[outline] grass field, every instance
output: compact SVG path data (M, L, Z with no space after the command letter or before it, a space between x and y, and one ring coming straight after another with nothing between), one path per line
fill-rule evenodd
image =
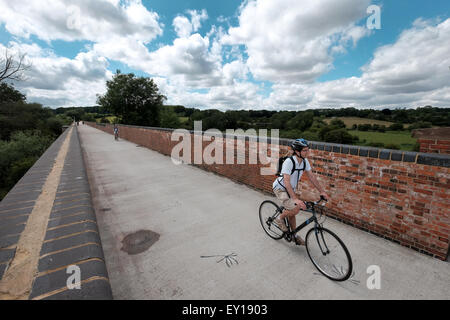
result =
M115 116L108 116L104 118L108 119L111 124L114 123L118 122L118 118ZM98 123L100 123L101 119L102 118L97 118L96 121Z
M371 142L376 143L383 143L385 146L390 144L394 144L398 146L401 150L412 151L416 143L416 139L411 137L411 133L408 131L387 131L384 133L378 132L362 131L348 130L349 133L354 136L358 136L360 140L359 145L367 145ZM362 141L365 140L365 142Z
M180 122L183 124L183 123L187 123L189 121L189 117L179 117Z
M360 124L369 124L374 125L372 124L384 125L388 127L394 123L392 122L384 121L371 119L354 117L336 117L341 120L345 123L345 124L347 128L352 128L353 124L359 125ZM327 118L323 120L328 124L334 119L332 118Z

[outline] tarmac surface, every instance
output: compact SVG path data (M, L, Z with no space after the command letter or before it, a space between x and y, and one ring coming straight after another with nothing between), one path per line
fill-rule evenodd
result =
M266 235L259 222L258 211L261 201L275 198L228 179L189 165L175 165L169 157L124 140L115 141L113 136L86 125L80 125L78 129L92 191L92 197L114 299L190 299L207 300L352 299L450 299L450 263L436 259L329 218L325 222L323 226L333 231L343 240L352 255L355 274L346 282L334 282L320 274L309 259L305 248L283 240L275 241ZM223 256L232 254L237 261L228 266ZM376 268L379 272L379 288L373 288ZM301 213L297 218L298 225L310 216ZM299 232L304 237L309 227Z

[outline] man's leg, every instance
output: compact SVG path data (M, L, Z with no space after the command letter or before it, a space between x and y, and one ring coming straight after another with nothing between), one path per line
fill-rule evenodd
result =
M284 209L282 213L279 217L282 220L287 217L288 218L291 229L292 230L294 230L296 227L296 223L295 214L296 216L299 212L301 207L297 206L291 210Z

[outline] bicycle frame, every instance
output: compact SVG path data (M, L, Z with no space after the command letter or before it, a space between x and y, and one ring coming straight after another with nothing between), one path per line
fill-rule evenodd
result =
M289 223L287 223L288 228L288 232L285 233L287 233L289 238L294 237L297 232L298 232L304 228L308 225L313 222L315 223L314 227L315 231L315 235L317 239L319 246L320 249L324 255L328 254L330 252L327 246L324 238L322 233L321 232L322 242L327 250L323 249L320 240L319 242L318 233L319 233L317 230L319 225L318 220L316 216L315 206L323 200L322 198L321 200L320 200L316 202L305 202L305 206L306 205L308 209L305 211L313 213L312 214L312 216L292 231ZM285 208L281 207L281 213Z
M290 226L288 223L288 232L290 235L294 235L312 222L316 222L314 228L317 228L318 224L318 220L316 216L315 207L322 199L318 201L314 203L315 202L305 202L306 205L308 209L304 211L313 213L311 214L313 215L294 230L292 231ZM280 213L285 209L284 207L280 207L281 210Z
M294 235L302 229L304 228L312 222L315 222L315 224L314 228L317 228L318 222L314 209L310 211L312 213L312 217L311 217L304 222L300 225L294 230L292 231L290 226L288 223L288 233L292 236ZM282 212L284 208L282 207L281 207L282 211L281 209Z

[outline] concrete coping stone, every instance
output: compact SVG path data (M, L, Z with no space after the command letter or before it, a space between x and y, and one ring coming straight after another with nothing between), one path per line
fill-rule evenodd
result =
M70 223L66 226L57 224L55 230L47 230L51 224L47 225L46 238L53 233L58 237L66 236L72 233L80 234L82 236L69 238L62 252L47 253L50 256L40 259L39 271L49 271L49 269L42 269L42 262L46 259L56 264L59 255L62 265L72 265L79 264L88 258L98 258L96 265L91 271L97 276L102 277L102 286L85 285L77 292L78 296L66 295L67 299L89 298L91 294L100 299L112 299L111 288L108 277L101 243L96 244L84 245L91 229L98 233L96 228L97 224L95 214L90 214L89 219L74 223ZM61 177L57 191L60 190L65 181L69 178L80 178L77 180L88 186L79 197L82 202L92 206L89 184L76 125L73 132L62 172L66 175ZM10 191L11 195L29 181L34 181L33 173L36 171L43 172L36 184L40 190L45 183L60 148L69 130L65 130L53 143L15 186ZM10 228L0 229L0 248L5 248L16 244L25 225L23 224L17 230ZM13 250L4 250L2 255L0 251L0 266L5 266L4 262L10 262L13 257ZM9 192L0 203L0 208L4 206L8 211L15 199L8 197ZM40 192L36 192L30 197L22 198L30 202L31 207L25 210L31 211ZM56 283L58 272L50 272L46 278L46 282ZM56 207L70 206L74 203L58 204L53 206L52 211ZM50 299L60 297L50 292L43 292L41 294L47 293ZM0 279L4 276L5 267L0 267ZM10 237L7 231L13 232L18 235ZM78 255L68 255L71 251L78 252ZM48 252L42 252L44 245L41 249L41 255ZM32 292L36 288L33 283ZM50 219L55 218L51 214Z

